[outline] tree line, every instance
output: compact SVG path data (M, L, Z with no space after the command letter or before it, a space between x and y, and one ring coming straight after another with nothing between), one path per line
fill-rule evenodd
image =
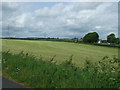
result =
M11 37L9 38L5 37L8 39L16 39L29 40L40 40L53 41L60 41L69 42L82 43L87 43L94 44L99 42L102 43L115 44L119 44L120 43L120 39L115 37L115 35L116 34L112 33L107 36L107 40L100 40L99 38L99 34L96 32L90 32L92 33L87 33L84 37L79 39L79 38L66 39L56 38L49 38L51 37L45 38L38 38L32 37L28 38L30 37L26 38L15 38Z

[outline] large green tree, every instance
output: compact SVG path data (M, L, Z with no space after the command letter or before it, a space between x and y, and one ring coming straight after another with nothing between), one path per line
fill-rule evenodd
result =
M110 43L116 43L116 38L114 33L112 33L108 35L107 38L107 42Z
M118 38L116 38L115 43L118 44L120 43L120 39Z
M98 42L99 38L99 36L97 32L94 32L86 34L83 38L83 42L87 43L91 43Z

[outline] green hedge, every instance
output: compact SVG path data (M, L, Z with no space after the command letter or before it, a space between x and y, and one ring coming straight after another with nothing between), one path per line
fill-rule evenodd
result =
M93 43L93 45L104 46L109 47L113 47L120 48L120 45L112 44L103 44Z

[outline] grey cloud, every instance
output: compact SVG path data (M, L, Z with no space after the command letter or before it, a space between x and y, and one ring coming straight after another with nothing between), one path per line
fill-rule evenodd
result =
M117 10L118 8L117 3L71 3L66 5L62 3L59 3L51 7L45 7L38 9L33 12L27 11L27 9L29 9L24 6L22 6L18 3L3 3L3 35L6 35L6 28L9 23L11 27L11 33L16 36L20 37L37 36L44 36L45 34L49 37L66 37L70 38L77 37L81 38L82 37L87 33L93 31L95 31L99 33L100 34L100 38L105 39L107 34L111 32L113 32L117 34L118 29L116 28L118 27L117 23L118 17L117 18L118 13Z

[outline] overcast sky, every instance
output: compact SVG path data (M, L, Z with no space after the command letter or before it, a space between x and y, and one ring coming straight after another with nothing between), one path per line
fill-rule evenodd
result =
M106 36L112 32L116 34L117 37L118 33L118 3L113 2L109 3L108 2L100 3L101 2L95 3L89 2L81 3L83 2L75 3L61 3L63 2L58 3L48 2L50 3L42 2L38 2L34 3L32 2L26 3L28 2L20 3L14 3L16 2L9 3L7 2L2 4L2 32L3 36L8 36L8 24L9 26L10 36L19 37L51 37L70 38L75 38L73 37L82 38L86 33L91 32L98 32L99 36L100 34L100 39L106 39Z

